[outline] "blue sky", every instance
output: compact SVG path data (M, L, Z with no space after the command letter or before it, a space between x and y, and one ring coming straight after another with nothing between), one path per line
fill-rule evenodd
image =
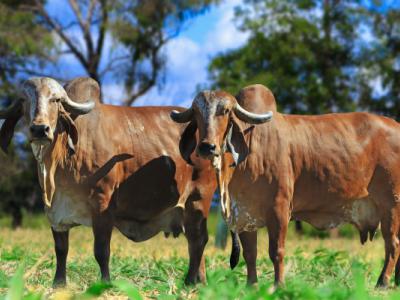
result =
M164 84L160 87L156 86L136 101L135 105L174 105L189 106L194 96L198 85L208 83L207 67L211 59L219 53L242 46L248 38L247 34L237 30L234 21L234 8L242 3L242 0L223 0L220 5L212 6L208 12L188 21L179 36L169 42L162 50L167 59ZM107 76L103 82L103 98L106 103L117 103L125 98L125 94L122 81L112 76ZM71 78L85 75L85 72L73 55L63 55L59 64L57 72L62 72L62 77ZM66 0L53 0L48 2L48 9L52 15L65 22L71 19L73 13ZM375 0L364 0L364 4L368 7L377 9L383 12L390 6L400 6L400 0L391 0L381 1L380 6L376 7ZM114 45L110 35L107 35L102 61L103 65L109 61L111 49ZM69 33L78 40L82 39L80 31Z
M168 43L162 50L167 59L164 84L161 89L158 85L136 101L135 105L175 105L188 106L195 94L197 85L207 83L207 67L212 57L221 52L238 47L244 44L247 39L247 35L237 30L234 24L234 7L240 4L243 0L224 0L218 5L214 5L205 13L187 22L179 35ZM108 75L103 82L103 98L106 103L117 103L125 97L123 82ZM73 55L63 55L58 66L58 72L62 72L62 77L72 78L86 74ZM53 0L48 2L47 8L52 16L56 16L60 20L65 21L72 18L72 11L65 0ZM107 62L110 50L113 46L112 37L107 36L102 60L103 64ZM68 33L80 41L80 31Z

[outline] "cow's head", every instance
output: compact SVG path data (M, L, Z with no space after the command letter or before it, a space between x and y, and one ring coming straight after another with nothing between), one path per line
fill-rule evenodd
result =
M235 97L223 91L203 91L196 96L190 108L182 112L172 111L171 117L175 122L182 123L189 123L182 135L180 143L180 150L184 159L191 164L190 155L195 149L198 155L211 161L216 173L220 196L222 212L226 220L230 223L231 213L230 195L227 187L233 172L230 166L235 166L245 159L248 153L248 149L242 129L240 121L252 124L260 124L271 120L272 116L272 112L270 111L264 114L255 114L247 111L238 104ZM228 159L225 153L230 151L233 159ZM198 128L199 134L199 139L196 143L196 132Z
M190 162L190 155L195 149L198 155L214 162L226 152L232 153L235 166L244 160L248 153L248 148L245 142L239 120L251 124L260 124L271 120L273 113L270 111L264 114L255 114L247 111L238 104L235 97L224 91L203 91L196 96L190 108L182 112L172 111L171 116L174 121L180 123L185 123L190 122L183 135L180 146L183 157ZM199 141L196 143L195 133L198 128L199 132ZM217 167L215 163L213 167Z
M18 120L24 115L28 123L29 129L29 137L33 150L40 149L52 144L56 132L61 129L66 131L68 135L68 146L73 150L77 140L77 131L73 120L70 115L75 116L89 113L94 107L95 103L90 101L85 103L77 103L71 100L64 89L58 82L53 79L45 77L36 77L28 80L23 83L20 88L20 98L17 100L7 109L0 111L0 119L6 119L0 131L0 145L3 150L6 151L13 135L15 126Z

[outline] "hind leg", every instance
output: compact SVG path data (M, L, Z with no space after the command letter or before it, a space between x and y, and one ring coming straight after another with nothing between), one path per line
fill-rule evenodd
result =
M270 258L273 263L274 267L275 275L274 285L278 286L282 284L284 279L284 262L285 242L288 225L290 218L290 201L288 197L283 193L276 197L273 209L271 210L270 215L267 222L267 226L269 238L269 254Z
M398 282L399 278L398 262L397 264L399 253L399 230L400 206L397 202L390 210L388 214L384 214L384 215L381 221L381 229L385 244L385 260L383 268L377 283L377 287L387 287L389 283L391 275L396 264L396 282Z
M400 252L399 252L396 265L395 270L395 284L396 286L400 286L400 258L399 260L400 256Z

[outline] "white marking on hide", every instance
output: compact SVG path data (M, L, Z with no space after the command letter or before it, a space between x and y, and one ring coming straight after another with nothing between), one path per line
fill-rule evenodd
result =
M31 143L31 146L34 156L38 163L40 172L39 173L40 178L39 179L42 185L41 187L42 191L42 197L46 207L50 207L52 202L48 199L46 191L47 191L47 172L45 164L43 160L43 154L44 146L33 143Z
M240 205L236 199L231 196L230 199L230 204L231 212L230 217L225 219L229 227L233 231L239 232L248 231L254 231L261 226L256 218L252 217L251 213L248 210L244 205Z
M53 201L52 206L46 209L46 214L50 222L52 227L57 231L63 231L67 230L76 225L92 226L91 212L89 207L86 202L82 199L71 197L63 192L56 191L54 197Z

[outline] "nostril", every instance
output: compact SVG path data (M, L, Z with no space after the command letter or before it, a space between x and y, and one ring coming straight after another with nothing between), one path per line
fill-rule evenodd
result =
M45 132L48 133L50 132L50 127L49 126L45 126Z
M204 154L205 155L209 155L214 153L216 148L216 146L215 144L211 144L203 142L199 145L199 149L200 153Z

